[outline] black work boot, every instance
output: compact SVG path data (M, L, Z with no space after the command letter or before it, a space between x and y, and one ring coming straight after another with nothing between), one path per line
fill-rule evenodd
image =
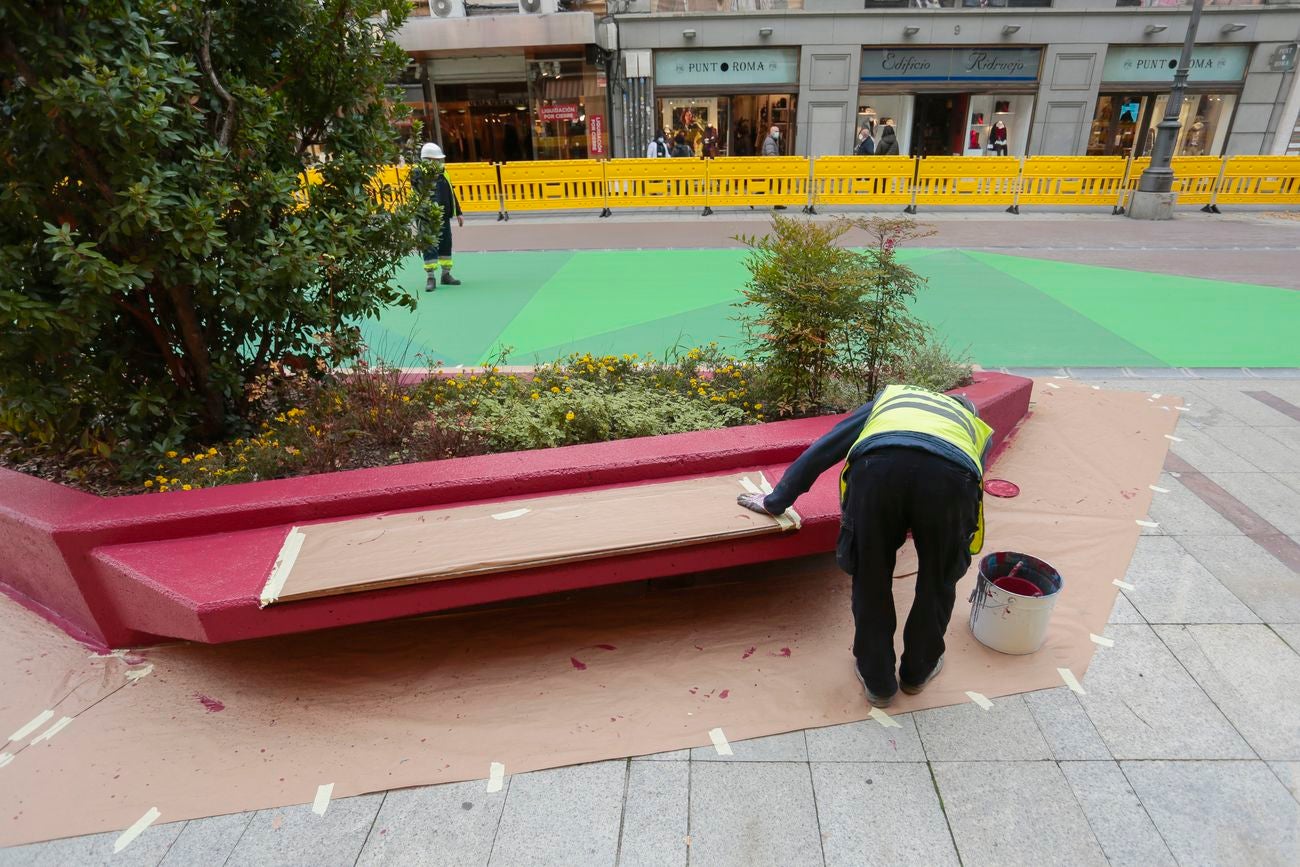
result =
M455 278L452 274L450 270L443 270L441 278L441 284L450 286L461 285L461 281Z

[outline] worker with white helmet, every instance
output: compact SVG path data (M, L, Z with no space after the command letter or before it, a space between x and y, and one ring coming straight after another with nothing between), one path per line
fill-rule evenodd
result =
M425 291L433 292L438 282L436 272L441 267L441 284L446 285L460 285L461 281L452 276L452 241L451 218L455 217L459 226L463 226L463 217L459 201L444 171L445 154L438 144L427 141L420 149L420 164L411 169L411 185L427 199L431 197L440 209L442 217L438 245L423 251L424 267L426 274Z

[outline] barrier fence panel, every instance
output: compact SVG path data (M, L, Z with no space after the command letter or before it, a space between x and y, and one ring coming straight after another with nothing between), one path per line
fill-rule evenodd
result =
M788 156L784 157L725 157L707 160L707 207L738 206L771 207L776 205L801 207L810 204L810 160L806 157Z
M906 205L911 204L915 169L913 158L900 156L825 156L816 158L813 164L813 205Z
M919 160L916 184L915 205L928 205L1009 206L1014 205L1021 162L1018 157L982 157L924 157Z
M1177 205L1205 205L1211 203L1223 166L1222 158L1210 156L1174 157L1171 164L1174 175L1173 190L1178 193ZM1150 157L1138 157L1133 159L1126 183L1127 199L1137 189L1141 174L1150 166Z
M1027 158L1022 169L1018 205L1099 206L1118 207L1123 196L1127 160L1123 157L1061 157L1037 156Z
M594 160L550 160L546 161L505 163L499 166L503 206L506 212L515 211L568 210L575 209L605 209L604 176L602 163Z
M502 207L498 168L494 163L450 163L446 165L446 174L459 200L462 210L467 213L486 212L501 212Z
M408 178L409 172L409 167L403 166L383 166L367 185L371 193L385 209L390 210L406 200L410 191Z
M1220 187L1215 199L1215 204L1269 204L1273 205L1300 204L1300 157L1290 156L1233 156L1227 158Z
M620 208L648 208L705 207L706 161L699 159L654 159L638 158L613 160L603 163L607 206L611 211Z

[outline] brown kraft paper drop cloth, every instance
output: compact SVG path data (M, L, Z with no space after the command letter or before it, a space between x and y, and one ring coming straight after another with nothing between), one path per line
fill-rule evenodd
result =
M221 646L173 645L139 651L137 656L98 658L17 604L0 598L0 732L7 736L47 708L74 721L50 739L28 746L32 736L2 748L15 757L0 773L0 845L127 828L155 805L163 822L311 802L319 785L333 782L335 798L398 787L486 778L491 761L505 764L506 774L709 744L708 730L720 726L731 741L865 719L869 710L851 670L849 580L826 555L708 576L709 582L681 589L636 585L505 607L368 625ZM988 534L984 551L1015 550L1033 554L1056 566L1066 581L1043 649L1025 657L1004 656L975 643L966 624L974 567L959 586L945 670L921 695L897 699L889 714L968 701L967 689L991 698L1062 685L1057 667L1068 667L1081 679L1095 649L1088 635L1103 630L1143 520L1177 414L1139 394L1100 391L1065 381L1036 387L1035 406L990 474L1019 484L1023 493L1016 499L986 498ZM906 576L894 583L901 625L914 581ZM915 572L914 556L903 553L896 574ZM124 673L154 668L133 684Z

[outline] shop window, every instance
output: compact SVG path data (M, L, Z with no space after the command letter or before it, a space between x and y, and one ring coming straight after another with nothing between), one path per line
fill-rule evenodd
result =
M1185 97L1179 115L1180 127L1174 153L1178 156L1220 155L1222 151L1236 99L1234 94L1193 94ZM1164 117L1168 97L1162 94L1154 98L1150 124L1143 145L1143 155L1150 155L1153 150L1156 130L1155 126Z
M437 97L443 148L450 162L498 162L531 159L533 152L529 122L527 83L519 82L437 85Z
M804 10L804 0L652 0L651 9L654 13L711 12L791 10Z
M533 59L528 65L533 94L532 129L537 159L583 159L593 156L598 157L608 152L603 139L605 133L603 119L593 125L588 114L603 115L605 92L598 69L576 59ZM599 136L600 140L593 148L591 135Z
M748 156L761 155L764 141L774 125L780 130L779 146L782 156L792 153L795 132L796 96L792 93L779 93L704 97L668 97L657 100L657 121L670 143L678 136L682 136L694 156Z

